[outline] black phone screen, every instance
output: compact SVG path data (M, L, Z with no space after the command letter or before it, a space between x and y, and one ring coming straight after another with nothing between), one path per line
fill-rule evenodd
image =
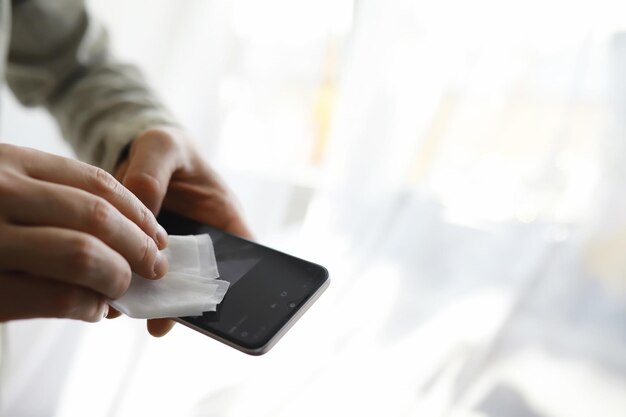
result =
M328 271L321 266L280 252L175 214L163 211L158 217L159 222L169 234L182 235L209 233L213 242L220 279L228 281L230 286L222 302L217 307L216 312L206 312L201 316L183 317L182 320L247 350L254 351L267 345L272 339L322 286L328 279Z

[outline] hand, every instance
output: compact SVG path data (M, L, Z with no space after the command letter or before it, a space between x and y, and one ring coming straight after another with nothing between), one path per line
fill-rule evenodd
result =
M156 215L162 207L196 220L246 238L251 238L252 236L240 213L234 196L218 175L202 158L184 132L175 128L163 127L148 130L139 135L132 143L127 158L119 164L114 175L147 206ZM172 328L174 322L166 319L148 320L148 331L155 336L162 336ZM114 311L110 316L117 315Z
M150 211L131 193L104 171L84 163L25 148L0 143L0 321L40 317L62 317L94 322L101 319L108 310L106 299L120 297L129 286L132 270L147 278L160 278L167 270L167 260L157 250L166 245L167 235Z

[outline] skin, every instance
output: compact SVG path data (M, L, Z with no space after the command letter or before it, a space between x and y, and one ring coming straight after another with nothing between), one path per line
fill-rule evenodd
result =
M92 322L99 320L108 313L106 298L118 298L129 286L132 270L147 278L157 279L167 272L167 260L159 254L159 249L167 246L167 234L158 224L152 212L136 197L105 171L81 162L25 148L0 143L0 321L40 317L70 318Z
M94 322L106 317L117 317L119 313L108 306L106 299L120 297L129 287L132 270L149 279L158 279L167 272L167 260L158 253L167 245L167 234L154 218L162 207L243 237L253 238L241 215L234 196L218 175L202 158L182 130L165 127L146 130L133 141L127 158L118 165L114 177L100 169L81 162L22 147L0 143L0 322L19 319L42 317L68 318ZM172 328L174 322L166 319L148 320L148 331L155 336L162 336Z
M202 158L185 132L180 129L168 127L156 127L142 133L133 141L127 158L120 163L115 171L115 177L156 215L162 207L239 236L251 239L252 235L242 216L235 197L220 177ZM148 331L154 336L163 336L173 327L174 322L167 319L148 320ZM115 317L120 314L111 308L108 318Z

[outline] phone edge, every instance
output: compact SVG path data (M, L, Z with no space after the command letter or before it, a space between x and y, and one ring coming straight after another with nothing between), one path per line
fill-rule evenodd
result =
M313 304L329 286L331 281L326 268L322 267L326 272L326 279L324 282L301 307L265 345L255 349L246 348L222 337L212 333L181 318L170 318L174 321L225 344L242 352L254 356L259 356L268 352L286 333L302 316Z

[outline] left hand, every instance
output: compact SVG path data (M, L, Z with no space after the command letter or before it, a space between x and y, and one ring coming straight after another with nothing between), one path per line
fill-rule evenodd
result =
M120 162L114 173L115 177L134 194L156 215L162 207L239 236L251 239L252 235L241 214L235 197L220 177L201 157L186 134L181 129L169 127L158 127L142 132L132 143L127 158ZM173 327L174 321L167 319L148 320L148 331L154 336L163 336ZM109 317L116 316L115 311Z

